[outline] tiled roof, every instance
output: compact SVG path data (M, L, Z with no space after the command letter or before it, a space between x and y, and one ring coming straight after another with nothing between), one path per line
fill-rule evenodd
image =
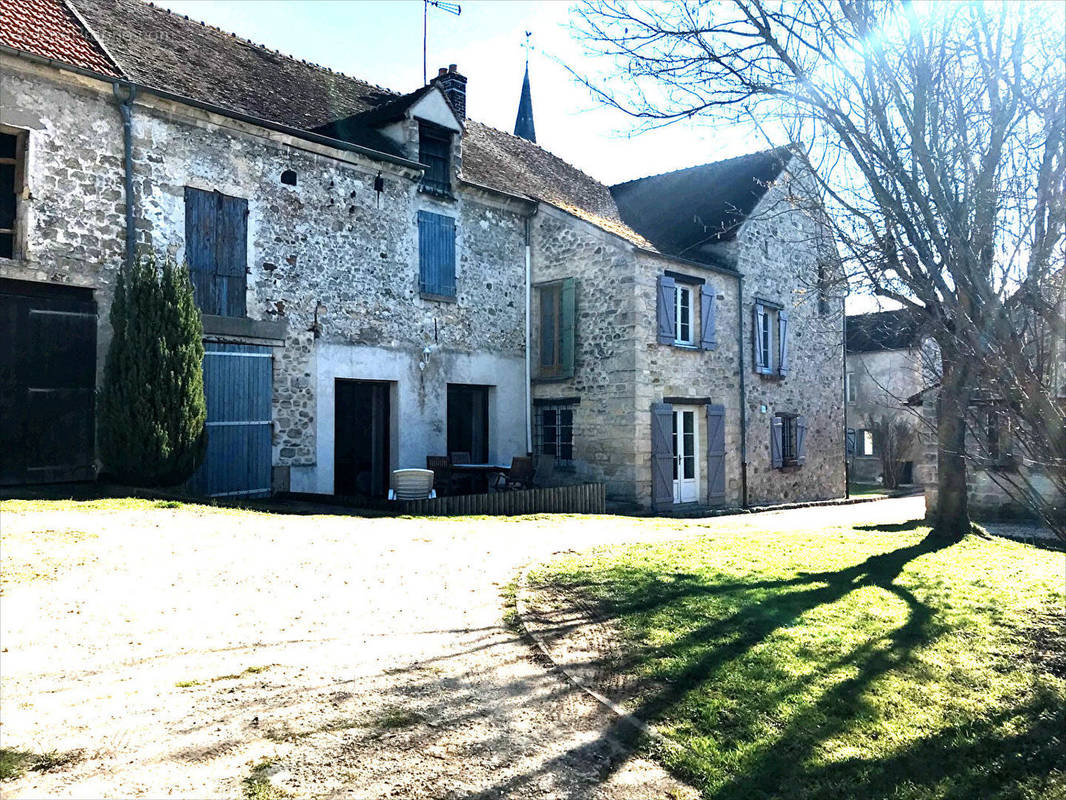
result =
M219 29L137 0L70 0L132 81L263 119L306 130L372 108L396 98L397 94L354 78L279 53Z
M910 309L903 308L894 310L847 316L845 333L847 353L854 353L904 349L919 346L923 337L918 318Z
M393 155L399 155L396 145L371 127L413 103L427 91L425 87L404 95L279 53L219 29L137 0L66 0L74 5L131 81L266 120L343 139ZM547 202L644 248L654 249L652 243L623 222L609 188L533 143L467 119L463 144L463 177L473 183Z
M778 176L790 156L788 148L776 148L726 160L633 180L612 186L610 190L623 220L654 244L662 252L696 260L704 259L698 246L733 239L737 230L767 190L767 184Z
M120 73L105 53L62 0L0 0L0 42L8 47L82 68L117 77Z
M623 222L608 188L580 170L533 143L472 120L468 120L463 143L463 177L471 182L510 193L523 195L549 203L644 248L654 249L650 242Z

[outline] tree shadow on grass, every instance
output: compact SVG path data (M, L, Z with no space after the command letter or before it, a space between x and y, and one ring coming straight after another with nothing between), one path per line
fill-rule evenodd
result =
M915 653L948 630L932 609L896 580L909 562L955 544L951 541L929 535L920 542L868 558L846 569L804 573L785 579L707 584L694 575L678 572L665 581L651 573L634 576L634 588L625 599L603 604L605 615L653 615L668 606L718 594L728 601L726 614L684 634L666 646L637 656L627 669L648 656L683 665L669 672L668 680L656 683L631 710L638 718L654 722L666 718L703 728L716 742L748 744L729 763L729 774L716 762L718 773L708 782L709 761L693 750L666 759L679 774L702 786L707 797L724 799L792 796L829 797L940 796L958 798L995 794L1027 782L1044 781L1056 763L1053 729L1064 721L1064 712L1038 703L1004 712L1001 719L980 718L908 743L887 757L853 757L820 766L824 745L879 714L867 692L883 676L915 662ZM766 734L782 704L795 702L801 687L796 679L783 680L771 658L754 686L767 689L755 717L714 719L686 718L689 710L681 707L703 686L712 686L777 631L795 626L804 615L835 603L866 587L889 592L905 604L907 616L903 624L818 667L823 676L845 667L849 675L788 716L783 726ZM586 749L612 740L632 752L641 734L625 721L617 721ZM475 797L509 796L522 782L513 778ZM924 525L917 521L900 525L865 526L878 531L918 529ZM1022 747L1031 757L1013 756ZM623 755L612 765L614 770L626 759ZM960 761L978 759L961 769Z

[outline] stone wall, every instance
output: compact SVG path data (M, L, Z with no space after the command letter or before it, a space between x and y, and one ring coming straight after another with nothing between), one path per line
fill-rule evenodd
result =
M533 219L532 258L534 290L532 300L532 342L540 342L539 284L570 278L575 278L575 373L572 379L557 380L538 377L539 345L533 348L533 398L540 399L580 397L580 403L574 406L574 471L557 470L557 478L562 482L605 481L611 499L634 502L636 477L634 443L635 411L632 403L636 382L634 342L637 312L634 295L634 258L631 246L617 237L544 204Z
M868 428L868 417L888 417L894 420L906 420L917 430L919 423L914 410L903 406L905 401L923 388L923 363L920 349L911 349L855 353L846 355L847 366L856 400L846 404L847 427L857 430ZM880 455L866 456L859 454L860 443L857 436L855 453L849 456L849 474L852 482L876 482L882 472ZM900 459L917 464L921 456L921 448L916 434L913 446Z
M308 142L142 94L133 109L137 246L184 259L184 190L186 185L248 199L248 317L287 322L286 346L274 352L275 465L312 467L316 461L316 349L323 345L343 345L395 352L416 368L426 348L437 354L425 376L414 372L423 391L440 395L451 378L442 367L449 357L485 355L513 366L502 378L520 384L524 352L524 219L529 205L458 185L455 200L439 200L418 191L418 171ZM123 258L124 216L121 121L109 85L5 58L2 71L3 123L30 129L28 246L25 261L0 263L0 276L83 284L98 289L101 364L109 339L107 316L114 276ZM421 209L456 217L456 302L441 302L420 298L417 213ZM510 408L500 443L510 452L518 440L524 452L524 407ZM284 170L296 171L296 186L281 183ZM373 190L377 174L384 178L384 192ZM311 331L317 313L319 336Z
M827 292L825 312L820 307L817 286L818 264L823 263L832 275L838 260L824 229L811 214L791 204L789 181L784 176L770 188L738 233L735 241L720 248L720 255L734 259L738 270L744 274L744 302L741 311L744 328L741 363L746 375L748 476L749 503L753 504L815 500L842 496L845 491L845 463L843 381L843 299L838 292ZM788 310L790 321L790 368L786 378L756 374L753 367L753 304L755 297L777 302ZM802 414L807 418L806 461L802 466L777 469L770 467L770 419L777 412Z

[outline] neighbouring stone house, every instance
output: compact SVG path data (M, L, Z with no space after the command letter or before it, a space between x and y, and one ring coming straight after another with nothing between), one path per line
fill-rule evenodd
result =
M921 463L920 420L914 409L907 406L907 399L936 382L930 359L933 355L914 315L906 308L846 317L846 447L850 481L857 483L879 483L883 480L882 447L870 425L870 421L891 420L909 424L914 432L913 442L899 454L901 483L910 484L917 481L915 470Z
M788 206L789 186L803 177L785 149L607 187L535 145L531 115L519 138L465 117L467 80L453 65L415 92L399 94L290 57L137 0L15 0L7 3L0 40L0 320L10 343L0 356L0 483L89 478L95 466L93 396L108 344L111 287L128 245L188 262L204 317L210 453L194 485L208 494L254 494L274 490L346 495L383 493L390 470L458 450L497 464L530 450L556 457L558 481L606 481L610 498L638 505L769 503L839 496L844 491L842 304L814 286L835 261L815 220Z

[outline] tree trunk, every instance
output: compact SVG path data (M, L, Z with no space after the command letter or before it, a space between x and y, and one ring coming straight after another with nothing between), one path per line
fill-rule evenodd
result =
M959 363L944 350L942 379L939 397L938 426L937 430L938 444L937 462L938 466L938 498L933 530L934 535L958 539L971 531L968 507L965 452L965 420L970 398L970 366L965 363Z

